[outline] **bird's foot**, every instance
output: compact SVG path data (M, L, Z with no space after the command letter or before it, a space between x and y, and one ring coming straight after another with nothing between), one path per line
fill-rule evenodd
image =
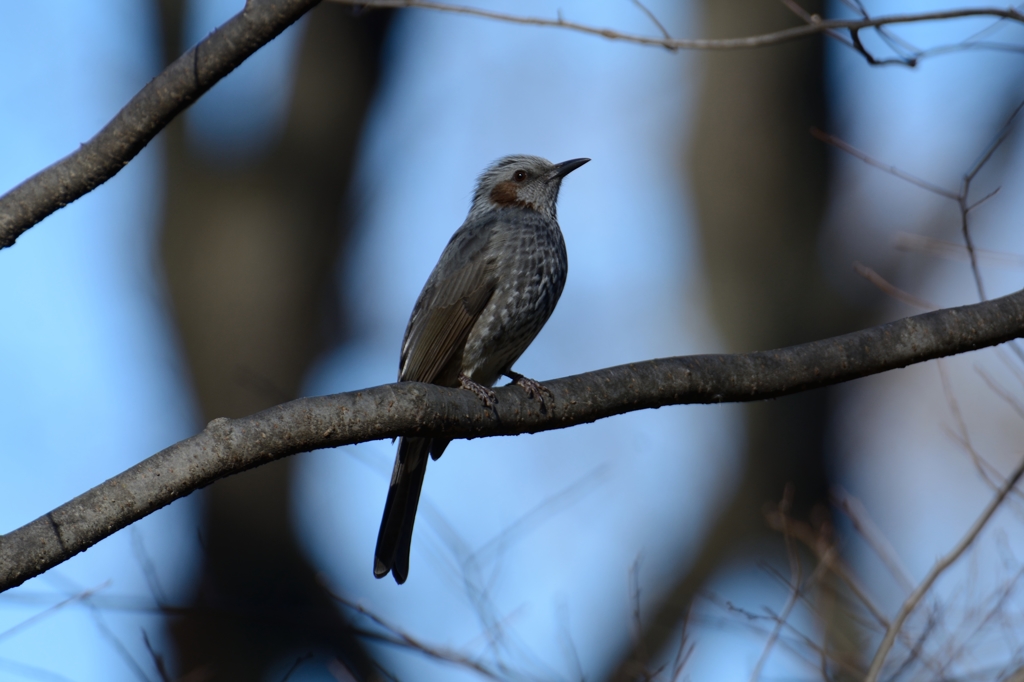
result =
M459 381L460 388L473 392L483 403L488 408L493 408L498 401L494 392L489 388L474 381L464 374L459 374Z
M516 372L510 370L504 373L515 384L523 388L531 399L537 400L541 403L542 407L545 406L545 396L553 398L551 391L537 381L526 377Z

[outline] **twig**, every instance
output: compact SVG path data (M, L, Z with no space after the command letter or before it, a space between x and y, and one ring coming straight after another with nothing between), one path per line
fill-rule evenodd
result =
M145 629L143 627L142 634L144 643L147 650L148 651L162 682L171 682L171 678L167 670L163 657L156 651L151 642Z
M695 644L689 642L688 634L690 629L690 623L693 612L693 604L691 604L684 621L679 643L673 663L672 668L672 676L669 682L677 682L685 667L694 652Z
M976 8L909 14L890 15L860 20L822 20L805 25L747 37L720 39L681 39L659 38L627 33L564 20L560 15L555 19L517 15L481 9L473 7L421 0L332 0L337 3L373 9L420 8L468 15L517 24L559 28L637 44L692 50L721 50L753 48L782 43L821 33L837 30L853 31L889 25L981 16L987 16L1016 21L1024 23L1024 14L1013 8Z
M652 21L662 34L664 39L668 41L673 40L670 34L664 26L658 19L654 13L639 0L631 0L635 5ZM678 48L666 45L666 48L670 51L674 52L678 50Z
M840 486L835 486L832 490L832 496L836 507L846 514L854 528L867 543L886 566L897 582L907 593L913 590L913 584L909 575L901 563L895 550L870 518L864 505L855 497Z
M963 176L959 192L950 191L919 178L896 167L882 162L859 150L837 137L812 128L811 134L824 142L833 145L860 160L930 192L955 201L959 207L961 219L961 229L980 300L987 300L978 264L976 251L970 231L968 216L973 209L981 205L997 193L997 189L973 204L968 203L971 185L976 176L989 160L1009 134L1017 116L1024 107L1024 100L1013 112L1000 130L971 167ZM872 59L859 43L856 30L852 30L851 34L855 44L870 60Z
M925 310L935 310L939 307L925 300L903 290L890 283L874 270L856 261L852 264L855 272L873 284L884 293L897 300L917 308Z
M109 580L100 586L77 593L50 607L20 622L4 631L0 632L0 640L10 637L42 620L68 605L76 601L87 599L100 590L104 589L111 584Z
M790 567L790 574L789 585L790 593L777 622L767 640L764 648L753 670L750 678L751 682L757 682L760 678L762 671L783 627L798 599L800 594L802 578L802 572L799 558L793 546L789 528L788 515L793 500L793 485L787 485L784 491L782 500L778 506L777 513L782 526L782 532ZM824 562L819 562L819 567L824 565Z
M970 169L964 174L960 192L957 200L960 207L962 231L968 253L980 300L987 300L977 262L977 258L969 228L968 215L973 208L967 204L971 185L975 177L990 159L1009 134L1017 116L1024 106L1023 100L1012 113L1000 131ZM987 197L975 205L980 205Z
M788 531L809 549L813 552L817 559L847 585L853 594L883 628L888 628L889 622L879 607L875 605L864 587L860 585L856 578L837 557L831 544L823 542L817 533L806 523L789 522ZM766 520L770 528L778 532L782 532L783 526L782 522L777 513L771 513L766 516Z
M1014 396L1007 390L997 383L991 375L981 367L976 365L974 369L977 373L994 393L1004 401L1016 413L1018 417L1024 420L1024 405Z
M995 600L984 616L958 646L953 649L949 657L949 664L943 667L939 672L945 675L946 669L964 653L972 639L981 633L982 629L994 620L996 616L1003 613L1003 608L1024 575L1024 567L1018 569L1013 577L1005 584L999 587L994 594Z
M958 194L931 183L889 164L884 163L835 136L824 132L816 128L811 128L810 133L819 140L836 147L850 155L868 164L928 191L955 201L960 199Z
M905 600L896 616L890 625L871 663L865 682L877 682L886 658L907 618L941 574L958 559L974 541L1006 497L1024 474L1024 461L1022 461L1005 484L990 502L966 534L951 551L937 562L910 596Z
M768 611L767 615L753 613L726 600L713 593L704 591L698 595L726 611L743 617L743 623L759 635L769 635L768 631L759 626L764 621L768 621L774 624L779 622L779 616ZM789 632L805 646L815 654L830 656L819 644L788 622L784 622L783 629ZM808 659L805 652L799 650L795 641L789 641L784 637L780 637L777 644L784 646L797 660L808 665L813 670L817 671L818 667L815 662ZM838 666L843 668L851 675L851 679L858 677L862 672L842 659L832 659Z
M391 637L383 637L377 636L380 640L419 651L437 660L457 664L472 669L490 679L503 679L497 673L478 662L455 653L431 647L423 643L389 623L379 616L364 607L337 594L324 585L329 595L339 603L366 617L374 623L385 630ZM369 636L373 634L364 632L362 635Z
M906 658L894 672L890 676L890 680L896 680L900 678L905 671L909 670L914 661L918 660L922 651L925 641L930 637L938 623L938 618L929 617L927 625L909 646L910 650Z
M920 252L939 257L969 262L970 257L964 245L942 240L927 236L905 232L898 232L895 237L894 246L899 250ZM1009 267L1024 267L1024 256L997 251L975 248L976 258L983 259L993 264Z

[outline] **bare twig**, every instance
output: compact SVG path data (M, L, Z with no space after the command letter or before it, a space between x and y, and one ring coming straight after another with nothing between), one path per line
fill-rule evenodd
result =
M960 196L956 193L945 189L904 171L895 166L883 162L856 148L838 137L824 132L816 128L812 128L810 132L813 136L826 143L834 146L854 157L868 164L930 192L956 201Z
M900 561L896 551L876 526L869 516L865 507L858 499L837 485L832 491L832 496L836 507L846 514L856 531L868 544L885 565L897 582L907 593L913 589L913 584L909 574Z
M998 471L974 446L971 440L964 416L954 393L945 362L940 359L936 364L948 406L956 422L957 432L947 428L947 432L967 453L983 481L994 491L998 491L1004 481L1002 476Z
M996 382L992 376L980 366L975 366L975 371L995 394L1005 402L1016 413L1018 417L1024 420L1024 405L1006 389Z
M699 50L725 50L761 47L783 43L817 34L838 30L856 31L890 25L982 16L1024 22L1024 14L1014 8L972 8L911 14L890 15L856 20L817 20L805 25L748 37L720 39L682 39L660 38L627 33L564 20L560 15L555 19L517 15L459 5L421 0L332 0L337 3L357 6L364 9L417 8L463 14L517 24L559 28L637 44L659 46L674 49Z
M76 601L88 599L98 591L110 586L110 580L97 587L82 591L69 597L37 614L32 616L1 632L0 633L0 640L10 637L30 627L68 605Z
M777 513L782 526L782 532L790 566L790 572L789 585L790 593L786 602L758 660L751 674L750 682L756 682L760 679L762 671L785 623L798 600L800 595L802 579L802 572L799 558L793 545L789 528L788 515L791 507L793 495L793 489L792 485L787 485L782 500L778 506ZM824 566L824 562L820 561L819 568Z
M961 211L961 227L980 299L985 301L986 297L977 261L975 250L969 228L968 216L973 207L968 204L968 199L972 182L978 173L982 169L1009 134L1017 116L1024 106L1022 101L1012 113L1004 125L973 165L964 175L957 200ZM990 197L986 197L974 205L979 205Z
M1022 461L1004 485L989 503L969 530L953 549L937 562L914 591L904 602L889 627L871 663L865 682L877 682L886 658L907 618L941 574L959 558L974 541L1024 473L1024 461Z
M662 34L663 38L669 42L673 39L668 31L652 11L648 8L639 0L632 0L635 5L652 21ZM667 46L665 47L674 53L678 48Z
M925 310L935 310L939 307L923 299L901 289L890 283L874 270L871 268L855 261L853 265L855 272L873 284L884 293L897 300L917 308Z
M321 0L248 0L243 10L174 62L147 85L100 131L80 148L0 196L0 249L13 245L18 237L44 218L106 182L126 165L174 118L263 45L270 41ZM902 24L984 16L1024 23L1024 14L1015 8L973 8L844 20L823 20L814 15L806 15L807 24L761 35L724 39L674 39L639 0L634 0L660 28L662 38L637 35L566 21L559 12L556 19L535 18L423 0L333 0L362 9L419 8L458 13L519 24L555 27L637 44L659 46L670 49L731 50L775 45L822 33L841 39L838 32L849 31L852 40L842 42L857 46L859 30ZM1017 45L970 44L937 48L932 53L961 48L1019 49ZM924 52L903 63L916 63ZM861 49L873 64L878 61Z
M396 627L363 606L345 598L332 591L325 585L331 597L341 604L365 617L384 630L387 636L375 636L379 640L411 649L423 653L429 657L437 660L456 664L473 670L490 679L502 679L501 675L479 662L453 652L429 646ZM373 633L363 632L363 636L373 636Z
M858 678L863 672L842 659L835 659L819 644L788 622L783 622L783 630L789 633L794 639L787 640L784 636L780 636L776 643L787 649L799 661L806 664L812 670L818 671L818 659L811 660L808 656L806 651L802 651L797 647L800 643L817 656L825 656L833 661L850 675L852 680ZM763 628L762 624L766 621L775 624L781 621L779 616L769 611L764 615L753 613L730 602L710 592L701 592L700 596L716 606L729 612L743 617L742 623L759 635L768 635L770 631Z
M929 236L903 232L896 233L894 245L897 249L925 253L933 256L970 262L970 257L964 245L937 239ZM1010 267L1024 267L1024 256L997 251L975 248L975 254L979 260L984 259L992 264Z
M1000 130L971 167L963 176L959 192L953 192L926 181L891 165L881 162L837 137L812 128L811 134L821 140L838 148L860 160L930 192L955 201L959 208L961 219L961 229L980 301L987 300L978 264L976 251L970 231L968 218L971 211L984 203L998 192L998 188L975 203L969 203L971 184L977 175L1010 133L1017 115L1024 107L1024 100L1013 112ZM871 60L872 59L859 43L856 31L851 31L855 46Z
M806 523L797 523L790 520L786 527L791 536L797 539L814 553L819 562L843 581L855 596L882 628L888 628L889 622L883 612L873 601L867 591L850 571L839 559L831 543L824 542L819 534ZM778 532L782 532L784 526L781 519L777 513L770 513L766 517L769 527Z
M669 682L677 682L685 668L695 649L695 644L689 642L690 621L693 613L693 605L691 604L683 624L675 657L672 666L672 675Z
M156 651L151 642L145 629L142 629L142 633L144 644L156 668L162 682L172 682L171 678L167 670L165 662L162 656Z

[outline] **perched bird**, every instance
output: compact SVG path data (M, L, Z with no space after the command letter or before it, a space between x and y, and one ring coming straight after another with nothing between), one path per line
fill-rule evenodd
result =
M531 397L542 399L540 384L512 371L512 366L535 338L555 308L566 281L568 264L564 241L556 219L556 202L563 177L590 160L582 157L556 164L535 156L513 155L498 160L479 176L468 217L449 242L415 303L401 348L398 381L417 381L472 390L489 407L496 399L490 388L503 375L524 388ZM450 440L437 438L401 438L375 550L374 575L379 579L391 572L399 585L407 580L413 527L428 458L438 459Z

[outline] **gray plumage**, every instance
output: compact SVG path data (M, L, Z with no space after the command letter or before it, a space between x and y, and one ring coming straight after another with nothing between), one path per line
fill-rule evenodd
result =
M574 159L556 165L536 156L516 155L499 159L480 175L467 219L451 238L418 298L412 312L401 349L399 380L426 382L472 390L488 404L494 398L489 389L501 376L509 376L534 396L538 384L512 371L512 366L533 340L553 312L566 281L568 264L564 241L557 222L556 203L562 178L590 159ZM374 573L379 579L391 572L399 585L407 579L412 532L427 461L441 456L449 441L444 439L401 438L376 546Z

